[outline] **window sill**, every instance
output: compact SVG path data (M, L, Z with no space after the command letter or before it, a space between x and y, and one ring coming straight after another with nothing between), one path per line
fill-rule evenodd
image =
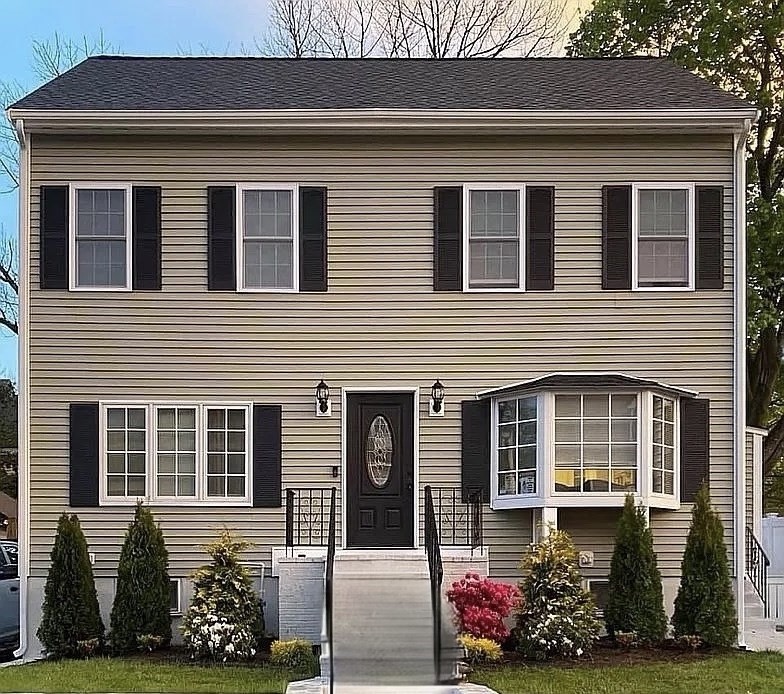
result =
M492 499L490 505L491 509L496 510L535 508L596 508L621 507L625 504L626 493L602 493L578 492L573 494L555 493L549 496L503 496ZM678 510L681 505L678 498L652 494L647 496L633 494L635 502L644 506L672 510Z
M211 507L252 508L252 502L246 499L230 500L210 500L188 499L176 500L178 499L147 499L142 497L131 499L101 499L99 502L99 507L127 507L134 506L141 501L145 506L156 507Z

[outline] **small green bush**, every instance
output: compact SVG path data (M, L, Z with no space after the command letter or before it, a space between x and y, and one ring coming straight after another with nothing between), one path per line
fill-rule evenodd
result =
M311 671L315 670L318 666L317 661L314 655L311 643L304 639L294 638L294 639L274 641L271 645L270 660L270 664L298 672Z
M703 485L697 494L692 513L692 519L681 568L681 582L674 606L673 625L676 637L698 637L708 646L728 647L734 645L737 638L737 627L734 598L727 557L723 525L717 512L712 508L707 486Z
M576 658L590 653L599 634L600 626L596 616L596 609L592 596L582 588L582 583L577 564L577 552L567 532L552 529L541 542L534 546L523 562L522 569L527 574L520 585L522 596L522 603L516 615L517 623L515 634L519 651L526 657L537 660L545 660L555 658Z
M250 543L236 538L226 529L219 534L218 539L204 548L212 558L211 564L199 568L193 578L193 597L183 620L182 628L184 643L194 657L210 658L217 661L247 660L253 657L257 649L257 635L260 628L260 602L253 588L248 570L238 562L240 553L250 547Z
M121 653L137 650L140 646L147 650L154 650L156 644L160 646L168 645L172 638L169 593L168 555L160 527L156 524L150 511L139 503L136 507L134 519L128 527L120 556L116 591L110 618L110 637L113 649ZM145 637L145 643L141 644L140 637Z
M478 665L500 661L502 654L502 650L499 644L490 639L476 637L470 634L461 634L457 639L458 644L464 649L467 662L472 665Z
M656 643L664 639L667 627L667 620L664 610L661 577L653 547L653 538L642 508L635 506L633 496L627 495L617 531L609 578L609 597L604 616L608 633L617 640L620 633L635 633L640 643Z
M98 652L103 644L104 628L100 613L92 568L90 563L87 543L77 516L63 513L58 522L57 532L50 558L50 566L45 586L41 622L36 633L47 656L58 658L67 657L85 657Z

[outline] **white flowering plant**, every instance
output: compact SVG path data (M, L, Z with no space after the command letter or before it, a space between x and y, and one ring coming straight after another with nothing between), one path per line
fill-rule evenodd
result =
M182 631L184 642L193 657L206 658L220 662L251 659L256 653L259 625L261 621L260 604L247 569L239 563L239 554L251 545L235 537L227 530L223 530L216 541L204 548L212 558L212 564L201 567L193 576L194 593L189 607L183 619Z
M520 586L523 599L516 614L517 627L514 633L519 651L526 657L537 660L545 660L559 658L576 658L590 654L600 631L600 624L596 616L596 608L592 596L583 589L577 562L577 552L570 538L565 532L551 529L548 535L539 543L533 547L529 555L524 559L522 567L526 575Z

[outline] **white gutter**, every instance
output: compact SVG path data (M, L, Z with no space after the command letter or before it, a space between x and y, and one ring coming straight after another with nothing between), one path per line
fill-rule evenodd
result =
M72 129L81 127L139 129L181 127L224 128L228 129L257 128L288 130L299 128L345 130L357 129L428 130L443 128L497 129L502 128L573 128L576 124L583 128L645 125L657 130L668 129L677 125L732 129L737 130L745 119L756 117L756 111L749 109L565 110L499 109L441 109L421 110L399 109L288 109L242 110L77 110L11 108L8 112L11 118L25 118L28 131Z
M734 250L734 271L733 286L734 298L733 427L733 461L734 499L733 503L734 561L738 631L738 647L745 648L745 581L746 569L745 546L745 457L746 417L746 175L745 148L751 125L750 119L744 123L743 131L734 136Z
M18 380L18 499L18 531L19 557L20 645L13 655L19 659L25 655L28 645L28 584L30 561L30 546L29 441L29 357L28 353L29 335L29 201L30 179L30 144L23 120L19 119L14 122L20 145L19 168L19 205L18 209L19 247Z

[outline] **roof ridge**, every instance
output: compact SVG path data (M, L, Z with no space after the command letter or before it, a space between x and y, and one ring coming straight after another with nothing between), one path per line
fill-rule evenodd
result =
M603 56L599 57L577 56L531 56L473 57L461 58L455 57L441 58L419 57L421 58L381 56L377 57L345 57L339 58L321 57L253 56L239 55L205 56L195 55L139 55L117 54L100 54L87 57L83 62L95 60L118 60L137 61L158 60L189 61L194 60L217 61L255 61L306 62L331 62L340 63L355 62L374 63L381 62L442 63L489 62L528 62L539 61L566 62L589 61L603 62L636 61L664 62L675 64L673 60L667 57L638 55L632 56Z

